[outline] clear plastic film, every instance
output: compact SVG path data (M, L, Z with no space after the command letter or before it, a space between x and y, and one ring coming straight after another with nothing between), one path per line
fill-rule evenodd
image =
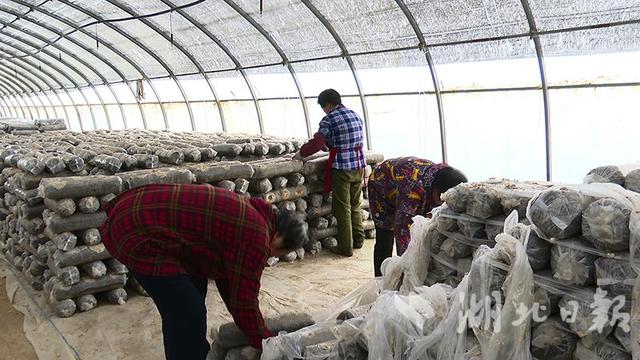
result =
M379 295L382 289L382 283L380 279L373 279L353 290L337 302L328 307L324 310L316 313L312 315L316 324L324 324L333 322L344 312L353 309L373 304Z
M631 357L620 346L610 339L602 340L590 337L585 337L578 342L575 354L575 359L586 360L631 360Z
M467 326L471 327L479 341L483 360L502 359L527 360L532 358L528 346L521 346L530 342L530 320L528 316L520 317L519 312L522 306L530 308L533 301L533 272L528 262L525 247L519 240L506 234L500 234L497 238L496 246L491 249L483 245L477 250L469 273L455 290L452 295L447 316L433 332L424 337L416 339L413 343L409 353L409 360L464 360L466 351ZM506 277L500 286L504 295L504 303L498 299L493 283L502 280L495 275L495 266L498 262L508 269ZM501 308L491 309L492 302Z
M629 190L637 192L640 192L640 162L621 165L612 165L596 167L588 172L584 179L584 184L599 183L614 183L623 186Z
M398 290L403 294L407 294L416 288L425 284L429 267L431 255L431 242L433 238L439 236L437 232L437 223L434 219L439 216L437 209L433 215L432 219L428 219L422 216L415 216L413 219L413 224L410 230L411 240L406 251L402 256L390 258L384 261L381 268L383 275L383 288L386 290Z
M449 312L449 301L453 288L443 284L437 284L430 287L424 287L416 288L414 292L408 295L402 295L397 292L384 292L376 302L367 316L363 331L367 339L369 358L383 360L396 360L405 359L405 353L409 346L415 339L431 333L438 328Z
M598 184L568 185L558 185L541 192L530 200L527 209L527 218L535 227L540 236L546 239L564 239L579 236L582 231L582 214L590 204L599 199L609 198L617 201L620 205L637 211L640 207L640 196L614 184Z
M361 336L361 329L364 318L354 318L339 323L335 322L331 324L327 323L314 325L292 333L283 333L263 341L263 350L260 360L319 359L340 359L345 358L366 360L366 352Z

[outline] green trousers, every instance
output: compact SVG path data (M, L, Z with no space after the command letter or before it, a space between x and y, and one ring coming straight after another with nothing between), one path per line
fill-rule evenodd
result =
M363 170L340 170L332 169L332 176L331 180L332 192L332 214L336 217L338 225L338 232L337 236L338 246L338 250L342 255L349 256L353 255L353 248L361 248L365 237L364 232L361 205L363 174Z

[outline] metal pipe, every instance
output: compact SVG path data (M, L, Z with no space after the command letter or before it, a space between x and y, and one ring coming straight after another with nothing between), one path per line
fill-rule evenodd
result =
M21 99L24 101L24 105L20 102L20 98L19 98L21 91L21 87L20 85L13 82L12 82L4 77L0 77L0 79L1 79L5 80L4 84L6 88L13 92L13 98L14 96L16 102L20 107L24 117L27 118L25 110L24 112L25 107L26 109L29 113L29 118L33 119L33 114L31 110L24 99L25 98Z
M441 92L434 61L433 60L426 40L415 18L408 8L403 0L395 0L397 4L403 12L407 18L418 39L419 45L418 45L424 52L429 69L434 88L438 112L440 133L442 162L447 162L447 154L446 127Z
M73 78L66 74L66 72L61 69L56 65L50 61L43 57L38 54L34 55L39 61L47 65L71 82L76 88L80 88L78 84ZM27 52L26 49L21 46L14 44L5 43L5 45L21 52ZM27 40L21 39L16 37L15 39L22 43L26 44L27 46L36 47ZM84 78L82 74L65 63L65 61L60 62L79 74ZM81 92L82 97L87 104L87 106L90 105L85 95ZM90 114L95 125L95 120L93 112L89 106ZM20 58L18 59L28 63L27 58ZM48 54L48 51L46 54L51 57L55 59L55 55ZM7 53L6 49L0 49L0 51ZM54 78L51 74L47 73L50 77ZM0 25L5 22L0 21ZM60 86L63 87L61 83L60 82ZM81 124L81 128L83 129L83 127ZM33 66L37 69L39 68ZM38 69L41 71L45 71ZM82 124L82 120L80 123Z
M106 84L107 80L95 68L72 52L68 51L67 49L52 42L38 33L20 27L14 24L0 21L1 24L7 27L10 27L17 31L28 35L36 39L57 49L62 53L77 61L84 66L93 72ZM58 61L76 73L87 83L103 106L107 122L109 128L111 128L110 118L105 106L103 98L92 83L82 71L69 62L60 57ZM82 95L89 108L94 128L98 127L93 110L86 97L83 92ZM36 44L17 36L18 41L34 48L37 48ZM50 50L44 49L42 52L55 59L55 54L50 53ZM37 25L49 30L46 27L38 23ZM20 14L11 13L16 17ZM4 8L2 11L7 12ZM80 89L77 90L82 92Z
M32 85L28 85L34 92L36 88L44 93L44 89L35 81L29 76L25 76L21 71L18 75L17 69L13 69L15 76L28 81ZM2 71L9 76L11 69L4 64L0 62L0 69L7 69ZM47 111L43 101L36 95L33 95L37 97L42 106L44 107L48 118L50 113ZM51 107L53 107L53 104L47 94L44 94ZM55 108L54 111L55 113Z
M358 74L351 57L344 43L341 38L330 23L311 2L310 0L301 0L304 5L309 9L324 26L334 39L334 40L341 50L342 56L346 59L355 81L361 102L363 111L363 120L365 128L365 133L367 141L367 148L370 150L372 146L368 113L368 109Z
M11 74L4 70L5 69L0 68L0 76L8 82L12 82L19 86L23 94L24 93L28 93L30 88L32 91L36 91L32 87L23 80L16 74ZM40 117L40 113L37 109L37 106L33 100L29 95L28 97ZM28 105L26 101L23 96L23 101ZM33 115L31 111L29 112Z
M552 155L551 132L551 127L549 101L548 86L547 82L544 58L542 46L538 35L532 35L536 52L541 80L544 111L545 137L545 147L546 169L546 181L552 181ZM537 33L537 28L533 14L528 0L520 0L529 24L530 30L533 34Z
M51 90L51 84L43 77L39 73L35 71L32 72L28 71L20 65L14 63L14 68L9 68L7 65L0 63L0 67L3 67L9 70L11 70L17 73L18 72L26 78L34 77L38 79L47 85ZM53 104L53 102L48 94L44 92L45 95L53 107L55 113L58 118L59 116L57 110ZM57 93L54 92L54 94L58 99L59 103L61 101ZM68 114L66 110L65 108L65 114Z
M189 100L181 84L174 75L174 80L186 104L190 119L191 127L195 132L195 121L192 108ZM186 56L200 72L204 71L193 55L184 49L179 43L174 41L172 45ZM145 18L138 19L144 24L157 33L170 43L171 41L171 37L147 19ZM134 10L116 0L108 0L106 1L132 16L140 16ZM160 60L160 57L153 53L157 57L156 61ZM169 128L167 120L164 125ZM167 66L167 69L170 73L170 70ZM208 82L209 86L212 85Z
M230 6L256 29L270 44L278 54L282 60L282 64L286 66L293 80L303 107L303 111L305 118L305 122L308 136L311 137L311 124L308 109L300 82L287 56L281 47L269 33L246 12L232 0L224 0ZM263 133L262 117L260 113L259 119L261 126L261 130ZM256 99L256 107L258 103Z

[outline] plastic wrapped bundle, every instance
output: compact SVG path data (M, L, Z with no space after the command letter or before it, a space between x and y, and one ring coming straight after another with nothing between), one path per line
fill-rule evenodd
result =
M450 232L454 232L458 231L458 220L453 217L453 213L445 207L441 211L440 215L436 219L437 227L438 231L443 233Z
M432 253L435 254L439 253L441 251L442 245L447 238L447 236L442 234L438 231L434 229L432 230L431 230L427 236L429 236L431 240L430 247Z
M33 157L24 157L17 161L17 167L24 171L28 172L34 175L38 175L42 173L45 169L45 163Z
M553 272L553 277L558 280L566 284L587 286L595 284L595 261L598 256L586 252L580 249L588 248L589 244L581 240L566 240L552 247L551 254L551 268Z
M539 309L539 313L541 317L547 317L554 314L559 313L559 308L558 306L561 296L552 292L543 287L537 286L536 285L534 293L534 304L538 304Z
M614 183L620 185L624 185L625 177L621 169L617 166L602 166L591 170L584 179L584 183L588 184L595 183Z
M412 240L404 254L400 257L390 258L383 262L381 269L384 276L383 283L383 288L389 290L400 290L404 295L415 288L424 285L427 276L431 258L431 242L433 238L440 235L435 230L435 222L420 216L413 217L413 225L410 230L410 234Z
M624 260L602 258L595 260L595 271L597 279L597 286L604 289L609 292L609 296L614 297L620 295L625 295L629 300L631 297L634 283L638 275L629 262Z
M363 331L367 340L367 347L370 359L405 359L404 354L410 342L414 339L431 333L448 314L448 299L451 295L452 289L445 285L437 284L430 287L417 288L415 293L406 296L390 292L382 294L375 302L366 318Z
M457 276L457 261L454 259L448 256L443 252L433 255L433 261L431 261L430 267L427 276L427 284L435 284Z
M444 241L441 247L442 251L449 257L456 259L460 258L464 258L473 255L474 248L466 244L457 241L453 238L449 238Z
M599 249L607 251L624 251L629 249L629 224L631 209L628 205L612 198L604 198L593 202L586 208L582 216L582 235Z
M579 234L581 229L582 212L588 206L591 199L574 190L561 187L556 187L542 192L531 201L527 213L527 217L545 237L552 238L565 239Z
M457 222L460 233L469 238L480 239L486 239L487 237L485 230L485 223L477 221L473 219L463 218L459 218Z
M550 265L551 251L552 244L541 238L531 229L529 233L529 236L527 244L527 253L530 264L533 270L537 270L548 269ZM517 224L509 230L509 234L519 240L523 234L531 228L526 225L522 224Z
M535 327L532 334L531 345L531 351L533 356L538 359L545 360L572 360L579 339L578 336L572 333L567 329L565 324L559 318L550 318Z
M477 250L471 271L453 292L450 298L448 314L430 334L416 340L408 352L407 360L442 359L465 359L467 333L459 331L460 313L470 311L470 297L476 294L476 301L483 302L486 297L491 295L491 269L497 262L506 262L506 266L510 269L502 286L505 296L504 304L500 318L500 326L484 321L469 323L482 347L482 360L530 360L531 356L528 346L522 346L530 343L530 322L528 318L523 322L513 322L521 317L518 310L518 305L524 305L527 309L531 306L533 298L533 273L526 259L525 249L517 239L505 234L499 234L494 248L482 246ZM486 307L480 307L479 319L485 319ZM424 354L433 354L426 358Z
M96 155L92 160L93 164L98 168L103 169L112 173L115 173L119 171L123 164L120 160L112 156L106 155Z
M615 337L622 346L627 352L632 352L632 343L631 333L630 329L624 329L622 326L618 325L614 331L614 335Z
M614 339L607 339L603 341L597 338L587 337L581 340L578 344L575 353L575 359L586 360L630 360L632 359L631 355L626 353L618 344L616 344Z
M596 316L592 307L594 300L594 296L580 296L580 298L573 297L572 295L565 295L559 302L561 312L572 316L565 320L572 332L583 338L589 336L602 340L606 339L613 331L613 327L609 321L604 322L602 328L594 327Z
M466 212L468 215L484 219L486 219L504 212L500 203L500 194L494 189L483 184L471 184L470 194L467 200L467 207Z
M470 196L470 192L465 184L460 184L455 187L449 190L442 195L442 198L448 207L450 209L454 212L459 213L465 213Z
M491 218L486 222L484 231L486 235L487 239L494 241L497 235L503 232L504 228L504 222L507 216L503 215L498 215Z
M626 177L625 176L624 186L626 189L635 192L640 193L640 169L636 169L628 173Z

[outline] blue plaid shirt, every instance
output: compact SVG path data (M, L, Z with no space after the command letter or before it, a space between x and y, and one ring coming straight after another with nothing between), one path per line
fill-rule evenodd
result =
M333 169L346 170L363 169L366 165L362 148L363 142L363 123L360 117L354 111L350 110L340 104L320 121L318 132L322 134L325 138L329 147L340 149L333 164ZM355 149L359 146L359 150Z

